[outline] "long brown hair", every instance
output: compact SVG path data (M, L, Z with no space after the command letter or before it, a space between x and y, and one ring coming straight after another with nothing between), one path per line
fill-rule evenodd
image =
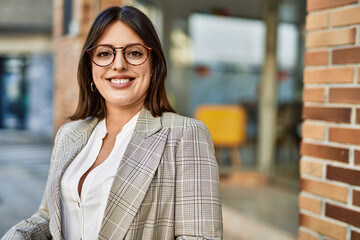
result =
M92 73L92 67L91 60L86 50L92 47L101 36L109 24L115 21L120 20L126 24L144 41L146 45L152 48L151 55L151 60L153 72L144 105L144 107L150 111L154 117L161 116L163 112L175 112L168 100L165 89L165 81L167 73L167 67L161 44L153 24L147 16L135 7L127 6L122 7L111 7L105 10L98 15L93 23L85 41L80 57L77 76L79 87L79 99L77 108L74 114L69 118L72 120L84 119L88 117L96 117L102 120L106 115L105 100L98 91L94 92L91 91Z

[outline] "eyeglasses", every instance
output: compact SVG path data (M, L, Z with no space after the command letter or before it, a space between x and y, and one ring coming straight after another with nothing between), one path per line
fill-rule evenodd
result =
M133 66L137 66L142 64L149 58L149 54L152 50L152 48L137 43L135 44L130 44L123 47L114 47L110 45L98 45L90 48L85 51L90 55L90 57L93 63L101 67L105 67L111 65L114 61L116 57L116 49L122 49L122 53L124 58L126 62Z

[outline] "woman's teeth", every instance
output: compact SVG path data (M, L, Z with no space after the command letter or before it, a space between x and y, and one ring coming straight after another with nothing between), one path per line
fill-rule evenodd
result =
M131 80L129 79L111 79L111 82L115 84L124 84L129 82Z

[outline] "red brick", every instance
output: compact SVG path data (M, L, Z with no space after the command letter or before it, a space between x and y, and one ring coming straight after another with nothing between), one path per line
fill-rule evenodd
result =
M339 240L345 240L346 238L346 227L337 224L326 220L311 216L303 214L300 214L300 219L299 221L301 226L305 227L331 238Z
M360 102L360 88L355 88L351 87L353 88L331 88L329 92L329 102L334 103L342 103L359 104Z
M81 10L79 14L81 17L80 23L81 25L80 32L80 36L81 38L85 38L91 26L92 20L93 20L94 6L95 3L94 2L90 2L90 0L85 0L84 2L83 0L81 7L80 5L80 10Z
M351 240L360 240L360 233L359 232L351 231Z
M337 68L331 68L311 69L307 69L307 67L304 71L304 83L352 83L354 79L354 68L350 67L339 67Z
M357 3L357 0L307 0L307 11L310 12L323 9L332 8L350 4Z
M356 165L360 165L360 151L359 150L355 150L354 155L354 164Z
M306 16L306 30L311 30L328 28L329 22L329 13L327 12L324 13L310 14Z
M320 120L326 121L337 122L350 123L351 119L351 109L349 108L341 108L321 107L316 107L304 106L303 109L302 115L303 119L307 119Z
M337 161L346 163L348 162L349 150L344 148L325 146L327 145L321 145L303 142L302 142L300 147L300 151L301 155L305 155L314 157Z
M311 48L326 47L342 45L350 44L354 44L356 39L356 28L349 28L347 29L333 30L318 32L313 32L307 33L305 41L306 47L307 48Z
M360 227L360 212L348 209L344 207L342 207L328 203L326 203L326 207L325 214L327 217L333 218L338 220L349 224L358 227Z
M327 182L311 180L302 178L304 179L301 179L301 190L307 192L320 196L342 202L346 203L347 202L348 194L348 189L345 187L335 185Z
M55 85L56 85L54 93L55 113L55 129L57 129L63 124L68 121L68 117L75 111L78 100L78 87L76 79L77 65L81 50L81 43L83 40L80 36L76 37L62 36L62 23L54 23L61 25L60 30L58 29L54 38L54 44L55 54L54 61L55 69L54 73ZM56 15L62 12L62 8L55 10L54 14Z
M306 174L311 175L317 177L322 177L323 173L323 164L318 162L309 161L302 159L300 162L300 173L302 174Z
M327 167L327 171L326 175L327 179L332 180L338 181L354 185L360 186L360 171L355 170L351 169L347 169L328 165Z
M360 129L345 128L337 127L332 127L330 128L329 129L329 141L344 143L352 144L356 144L356 145L360 144Z
M311 197L306 196L301 194L299 197L299 207L300 209L304 209L318 214L321 214L322 207L322 203L321 200L316 199Z
M360 123L360 110L358 107L356 110L356 123Z
M360 63L360 47L352 47L350 48L334 49L332 53L332 63L335 64L353 64Z
M328 65L329 61L329 52L327 51L315 51L311 52L307 51L304 55L304 62L305 66L318 65Z
M360 206L360 191L356 190L353 190L353 195L352 204L356 206Z
M303 91L303 101L310 102L324 102L325 100L325 89L323 88L304 88Z
M298 240L317 240L321 239L319 237L315 235L304 231L300 229L299 228L298 235Z
M324 139L325 131L325 126L316 124L311 124L304 122L302 126L302 137L306 138L310 138L315 139L322 140Z
M360 22L360 7L355 7L351 8L341 9L333 12L332 15L332 26L335 27L348 25L359 24Z
M100 9L103 10L109 7L114 6L121 6L123 1L124 0L102 0L101 3Z

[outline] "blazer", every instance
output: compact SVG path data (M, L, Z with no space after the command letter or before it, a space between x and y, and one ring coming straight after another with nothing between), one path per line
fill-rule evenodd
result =
M222 239L222 215L219 182L218 167L214 154L214 148L210 134L206 126L202 122L172 113L165 113L160 117L153 117L149 111L143 108L140 113L133 135L120 162L111 188L102 222L98 239L104 240L109 239L169 240L204 239ZM63 239L61 221L61 197L60 184L61 176L72 161L86 144L99 119L89 118L85 120L73 121L62 126L56 134L47 183L41 204L37 212L28 219L17 224L6 233L2 239Z

